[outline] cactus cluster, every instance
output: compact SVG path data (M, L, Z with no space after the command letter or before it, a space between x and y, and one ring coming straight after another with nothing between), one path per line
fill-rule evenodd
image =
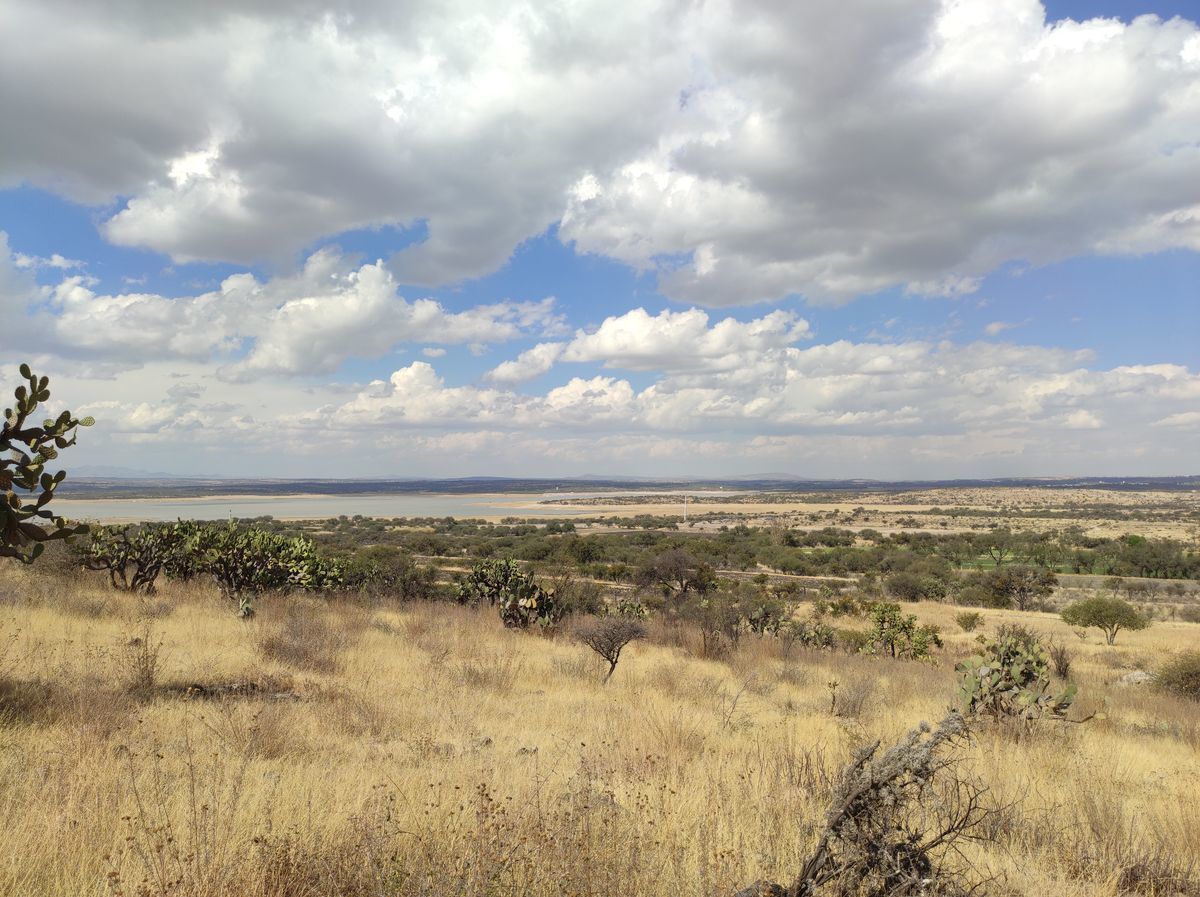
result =
M169 561L182 548L182 538L175 525L162 526L150 525L135 527L130 525L92 526L90 543L80 549L82 566L87 569L107 572L112 586L117 589L150 595L155 592L157 579Z
M943 647L937 626L918 624L915 615L903 613L898 604L887 602L872 602L867 607L867 614L871 623L863 653L888 655L894 658L913 659L923 659L928 657L933 649Z
M232 521L222 525L196 526L185 541L184 551L193 560L197 572L212 576L223 596L237 603L240 617L253 616L253 597L265 591L324 591L338 588L345 580L344 566L340 561L323 558L308 537L287 537L254 527L244 527Z
M46 463L57 459L59 451L74 446L78 427L89 427L95 422L91 417L77 418L69 411L62 411L57 418L46 418L40 426L28 425L29 417L50 397L49 378L34 375L27 364L21 364L19 371L26 384L16 387L14 407L6 408L0 431L0 492L4 493L0 507L0 557L12 557L29 564L44 551L44 542L86 533L87 526L71 524L47 508L57 488L65 478L65 472L50 473L45 470Z
M1077 687L1070 683L1058 694L1051 693L1050 662L1044 645L1011 636L1002 636L996 639L983 641L983 652L958 664L955 669L960 675L960 694L965 711L970 715L1002 719L1006 718L1030 721L1045 718L1063 718L1074 701Z
M322 557L307 537L289 538L254 527L242 526L234 522L226 524L205 524L192 521L180 521L168 524L149 524L138 527L120 526L96 527L89 545L82 550L82 565L90 569L107 571L115 588L151 594L159 574L182 581L201 574L212 576L224 596L237 604L241 617L253 615L253 597L265 591L328 591L342 587L347 579L343 562Z
M547 628L557 623L563 615L562 609L554 594L544 589L512 559L482 560L458 586L458 602L476 605L483 603L497 607L504 625L513 628L528 628L534 624Z

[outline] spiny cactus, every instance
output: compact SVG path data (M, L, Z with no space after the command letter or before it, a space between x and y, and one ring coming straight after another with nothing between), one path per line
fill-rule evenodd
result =
M66 475L64 471L51 474L45 471L45 463L57 459L59 450L75 445L77 428L91 426L95 422L91 417L77 418L69 411L63 411L56 419L45 419L41 426L27 426L28 419L50 396L48 377L36 377L25 363L18 370L27 383L15 389L15 407L6 408L0 432L0 488L3 492L3 500L0 504L0 557L12 557L29 564L44 551L44 542L86 533L86 525L72 525L46 507ZM24 498L18 492L28 493Z
M188 570L190 566L185 556L185 540L196 524L181 522L167 524L121 525L92 527L90 544L82 549L82 564L86 569L107 571L113 588L153 595L160 574L166 571L168 575Z
M1042 644L1026 642L1011 636L1003 636L993 641L984 641L984 651L957 665L956 670L960 675L960 695L967 714L998 719L1007 718L1031 721L1043 718L1063 718L1068 711L1076 696L1076 686L1070 683L1058 695L1050 692L1049 658Z
M484 560L475 566L465 580L459 585L458 598L460 603L478 604L484 602L491 606L498 606L503 625L513 628L527 628L536 623L544 628L555 625L564 613L553 592L549 592L538 585L531 575L521 570L513 559Z
M899 604L884 602L872 602L868 607L867 612L872 625L868 632L868 642L862 653L877 654L886 654L894 658L915 659L926 659L933 648L943 646L937 627L930 625L918 625L915 615L902 613Z
M321 558L310 538L302 537L290 538L253 527L243 527L231 522L223 525L197 526L187 536L184 549L194 561L196 571L211 575L224 596L238 604L238 614L245 618L253 615L253 597L265 591L288 591L292 590L323 591L339 587L344 582L345 572L341 562Z

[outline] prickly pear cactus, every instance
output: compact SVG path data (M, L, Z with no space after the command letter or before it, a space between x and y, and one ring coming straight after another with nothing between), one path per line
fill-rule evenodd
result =
M531 575L521 570L513 559L486 560L476 565L466 579L459 585L458 600L462 603L478 604L484 601L491 606L498 606L501 618L506 626L514 628L527 628L536 623L544 628L554 625L562 616L561 608L552 592L548 592L536 583Z
M26 563L33 562L42 552L46 541L63 539L88 533L88 526L71 524L47 507L66 475L62 470L52 474L44 469L46 464L57 459L60 451L75 445L77 428L93 426L92 417L76 418L70 411L62 411L57 418L44 420L40 426L28 422L39 406L50 399L49 378L34 375L27 364L21 364L19 371L26 384L16 387L14 407L6 408L0 423L0 557L10 557Z
M995 718L1015 718L1029 721L1044 718L1063 718L1075 699L1076 685L1070 684L1058 695L1050 692L1049 659L1044 647L1037 643L1029 644L1010 637L1003 637L993 641L984 641L983 652L957 665L956 670L960 675L960 694L965 711L971 715Z

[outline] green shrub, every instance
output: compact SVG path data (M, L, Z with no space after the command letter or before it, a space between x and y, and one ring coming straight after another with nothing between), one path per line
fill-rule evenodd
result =
M627 597L620 597L615 604L608 607L607 612L612 615L639 620L645 620L651 615L645 605L633 598Z
M965 632L973 632L981 623L983 619L982 614L972 611L958 613L954 619L958 626Z
M863 653L868 649L870 642L870 637L869 633L857 630L839 628L834 630L837 645L847 653Z
M1195 701L1200 701L1200 651L1189 651L1177 655L1167 662L1157 673L1154 681L1158 687L1175 695Z
M779 636L790 645L795 644L807 648L819 649L832 648L835 644L837 637L835 630L829 625L818 620L807 621L788 621L780 627Z
M554 593L545 591L529 573L522 571L513 559L484 560L475 566L465 580L459 585L458 598L459 603L478 604L486 602L490 606L498 607L504 625L511 628L527 628L536 623L545 629L559 622L564 612L562 604L556 600Z
M207 525L185 524L188 528L181 551L187 562L187 572L210 574L224 596L237 604L239 617L248 618L254 615L253 597L267 591L324 591L341 587L345 580L344 564L321 557L311 540L303 536L291 538L256 527L244 527L232 521L227 524ZM174 575L168 564L167 575Z

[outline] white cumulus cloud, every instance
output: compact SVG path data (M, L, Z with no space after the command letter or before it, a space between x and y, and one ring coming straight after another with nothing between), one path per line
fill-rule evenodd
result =
M1142 253L1200 244L1200 30L1184 18L1047 22L1039 0L817 0L813 2L584 2L546 6L515 0L389 3L349 0L334 5L200 2L7 0L0 38L0 116L9 123L0 169L0 186L29 183L93 204L125 200L102 224L110 241L160 250L179 260L284 261L322 237L349 229L392 225L420 236L389 262L402 283L441 285L499 269L522 241L553 228L580 252L602 254L657 273L662 292L689 305L729 306L801 294L814 302L833 302L898 285L914 293L951 296L974 292L983 276L1012 259L1038 264L1083 253Z

